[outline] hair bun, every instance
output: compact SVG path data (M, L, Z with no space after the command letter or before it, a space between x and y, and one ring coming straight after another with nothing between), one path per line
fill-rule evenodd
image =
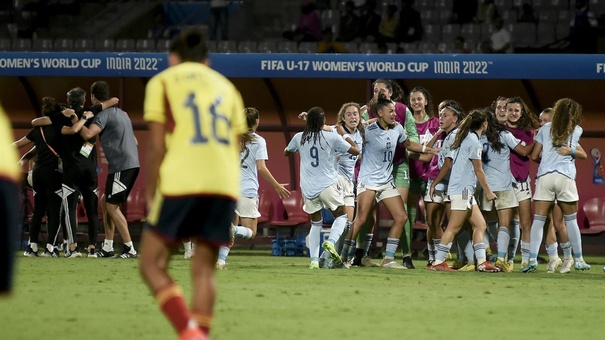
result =
M201 41L201 37L199 35L193 34L189 34L186 38L186 42L188 47L193 47L199 45Z

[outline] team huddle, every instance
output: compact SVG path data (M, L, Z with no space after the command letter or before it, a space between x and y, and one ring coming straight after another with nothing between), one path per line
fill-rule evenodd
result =
M581 236L577 222L578 196L575 180L575 159L588 157L578 142L583 131L579 125L582 109L578 103L568 98L557 101L553 107L542 112L539 121L520 98L498 98L489 108L472 110L466 114L457 101L445 100L438 105L438 117L433 114L430 93L422 87L412 88L407 106L400 102L403 92L395 82L379 78L374 84L374 97L362 108L356 103L345 103L339 112L336 126L326 126L324 111L317 106L299 116L307 120L305 129L293 137L285 150L285 155L300 152L300 185L304 201L303 210L311 216L311 227L309 236L310 268L347 268L352 265L402 269L414 268L410 255L411 224L416 218L416 206L420 197L424 200L427 227L428 270L447 271L513 272L518 245L521 249L521 273L537 270L537 259L547 222L546 249L549 256L547 272L591 269L582 256ZM381 263L374 263L368 255L373 235L372 228L376 219L374 205L381 202L393 218ZM335 218L328 239L320 245L323 209L329 210ZM458 256L451 267L446 261L455 243ZM401 240L403 263L397 263L394 256ZM537 175L529 173L531 160L539 163ZM492 255L489 246L491 238L497 245L497 252ZM249 151L246 145L239 156L250 157ZM558 239L563 251L563 260L558 256ZM242 178L242 185L247 187L248 179ZM445 219L448 224L444 231L441 224ZM532 199L535 212L532 217Z

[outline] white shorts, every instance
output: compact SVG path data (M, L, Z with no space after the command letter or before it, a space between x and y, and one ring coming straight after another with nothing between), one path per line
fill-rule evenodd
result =
M518 203L519 202L533 198L532 197L531 184L529 177L526 181L522 182L514 182L512 183L514 192L515 192L517 199Z
M550 173L540 177L536 184L536 192L533 198L534 200L543 201L549 201L554 202L555 200L563 202L577 202L579 199L577 188L575 181L559 173Z
M510 209L515 208L519 205L515 191L512 188L511 190L499 191L493 193L498 197L493 201L489 201L484 194L484 191L482 191L478 198L480 197L480 204L481 210L486 211L491 211L495 207L496 210Z
M358 196L366 190L370 190L375 191L376 195L375 196L376 203L388 198L399 196L400 194L394 182L391 182L381 186L366 186L360 183L357 188L357 194Z
M338 182L341 192L342 190L344 201L344 206L354 207L355 203L354 184L343 176L339 175L338 178Z
M477 204L476 200L473 194L465 193L466 194L449 195L450 202L451 202L450 206L450 210L455 210L462 211L471 210L472 206Z
M248 198L250 197L239 197L237 203L236 207L235 212L240 218L257 218L261 216L261 215L258 209L259 199L258 197Z
M431 186L434 180L433 179L429 179L426 186L425 194L423 198L424 202L429 202L441 204L449 203L450 201L447 194L446 195L446 190L435 190L432 199L429 195L430 186Z
M303 210L309 214L312 214L320 210L325 207L331 211L335 210L339 207L344 205L344 201L342 193L339 189L338 181L330 186L323 190L320 195L312 199L308 199L304 197L304 201Z

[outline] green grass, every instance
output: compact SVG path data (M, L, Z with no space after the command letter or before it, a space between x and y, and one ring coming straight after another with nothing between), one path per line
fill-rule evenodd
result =
M424 339L596 339L602 337L605 293L605 274L602 270L605 261L604 257L588 257L587 262L593 265L591 271L566 274L545 274L546 265L540 265L538 272L529 274L511 273L438 273L423 269L409 270L363 269L309 271L307 258L269 256L270 250L257 251L235 250L229 258L228 270L217 272L218 293L212 339ZM9 298L0 300L0 339L64 338L75 339L177 339L176 335L157 307L149 292L140 279L137 260L105 259L70 259L24 258L19 255L16 272L15 293ZM190 296L189 262L178 255L171 261L171 273ZM415 265L425 265L419 259Z

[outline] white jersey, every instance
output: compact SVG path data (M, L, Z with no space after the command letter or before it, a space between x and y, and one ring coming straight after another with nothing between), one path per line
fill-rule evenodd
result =
M342 153L338 153L338 174L342 176L350 182L354 182L354 178L355 166L357 162L358 156L350 154L347 152ZM358 129L356 132L351 134L347 134L353 139L361 153L362 151L363 139Z
M570 156L572 155L559 155L556 150L556 146L553 145L551 134L551 123L546 123L538 132L535 138L535 141L543 145L542 156L537 175L538 178L546 174L553 172L557 172L573 180L576 178L576 174L575 159ZM573 131L566 144L573 149L579 145L579 140L584 130L580 126L576 126Z
M376 121L366 127L365 136L365 141L358 182L365 186L381 186L389 183L393 181L392 169L393 167L393 159L397 143L404 143L408 138L401 124L396 124L393 129L384 130Z
M254 139L250 142L246 144L244 150L240 152L240 158L241 168L240 172L241 176L240 185L240 196L249 198L258 197L259 182L258 177L257 160L268 160L267 148L265 139L256 133L252 133Z
M486 176L487 181L492 191L499 191L512 190L512 182L515 181L510 168L510 150L513 150L522 141L515 137L510 131L501 131L499 138L504 145L499 152L493 150L492 145L488 142L487 138L484 134L480 139L483 148L482 161L482 166Z
M477 134L473 132L469 132L462 142L459 148L454 150L453 157L453 163L450 175L450 179L447 191L448 195L459 195L464 194L466 188L468 194L474 194L477 183L477 179L472 162L472 160L481 160L482 152L482 148Z
M338 174L336 168L336 157L337 153L347 152L352 146L338 134L333 132L320 131L317 143L312 140L307 141L301 145L302 132L297 133L292 139L285 150L292 153L298 151L300 155L300 185L303 196L308 199L315 199L323 190L336 182L338 178Z
M453 159L451 147L455 140L456 135L459 129L456 127L446 136L442 143L441 148L438 154L438 166L440 170L443 166L447 157ZM444 179L435 186L435 190L445 191L448 186L450 178L450 174L449 172L445 175Z

